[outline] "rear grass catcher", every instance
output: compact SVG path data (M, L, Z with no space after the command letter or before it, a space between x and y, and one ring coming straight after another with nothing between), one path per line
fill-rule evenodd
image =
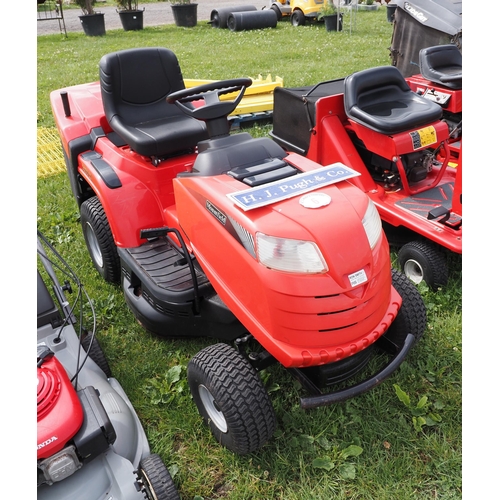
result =
M95 267L106 281L121 283L126 302L146 330L165 337L206 337L220 341L198 352L188 364L188 380L195 403L217 440L238 455L259 450L272 436L276 425L273 407L258 372L273 363L279 363L301 382L305 393L300 405L306 409L339 402L374 388L397 369L426 328L426 311L420 294L404 274L391 269L389 249L376 208L367 195L346 180L358 174L342 163L323 166L298 154L289 153L269 138L253 138L246 132L231 134L228 116L238 104L252 80L242 77L185 89L176 55L166 48L140 48L107 54L100 61L100 81L57 90L51 94L52 106L62 145L73 193L80 210L83 233ZM359 374L378 353L382 362L376 373Z
M131 403L119 382L113 377L108 363L95 335L95 317L93 330L87 331L75 318L81 314L80 307L86 299L93 312L92 304L77 276L42 234L38 232L37 251L40 267L37 271L37 499L86 500L99 498L129 500L179 500L179 496L168 470L157 454L151 454L145 432ZM65 296L73 291L72 286L77 287L77 297L72 305ZM56 273L57 268L67 279L62 286Z

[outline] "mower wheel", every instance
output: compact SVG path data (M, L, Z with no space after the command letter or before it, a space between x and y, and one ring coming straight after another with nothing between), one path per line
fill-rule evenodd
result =
M256 370L252 366L247 359L227 344L219 343L205 348L195 355L188 364L187 375L190 390L199 412L218 442L236 454L243 455L253 452L263 446L273 435L276 425L276 417L269 397Z
M273 5L269 8L272 10L276 13L278 23L280 21L281 21L283 16L280 8L276 5Z
M120 262L116 247L106 215L99 199L95 196L88 199L81 205L80 214L81 223L84 237L90 256L95 267L100 274L107 282L114 283L120 283Z
M403 346L406 337L408 333L412 333L415 337L415 341L418 341L422 336L426 328L427 320L426 308L422 297L415 286L407 276L398 270L392 269L392 284L402 298L402 304L397 316L387 331L384 336L399 348Z
M398 261L401 268L408 277L417 284L424 280L430 288L435 291L441 286L446 286L448 279L448 271L446 258L442 251L435 245L424 241L410 241L401 247L398 253Z
M158 454L151 454L140 462L137 472L138 483L140 490L144 493L146 500L180 500L180 498L172 478L167 468Z
M305 17L304 13L300 10L295 10L291 15L291 22L292 26L301 26L305 25Z
M87 333L82 339L81 344L83 348L88 354L89 356L98 366L105 374L107 378L112 377L112 373L110 367L103 351L97 339L94 334L92 341L92 335Z

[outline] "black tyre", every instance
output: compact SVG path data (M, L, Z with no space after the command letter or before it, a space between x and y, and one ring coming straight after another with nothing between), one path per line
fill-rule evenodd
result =
M91 335L87 334L82 338L81 344L84 350L88 353L90 358L98 365L105 374L107 378L111 378L112 373L106 357L97 339L94 334L93 341Z
M158 454L151 454L140 462L138 472L137 470L138 483L147 500L180 500L179 495L168 469L164 464Z
M116 247L106 215L99 199L95 196L85 201L81 206L80 213L81 222L84 238L93 263L95 267L100 274L107 282L114 283L120 283L120 263Z
M445 255L436 245L423 241L410 241L401 247L398 253L398 262L405 275L417 284L424 280L429 287L435 291L441 286L445 286L448 281L448 269Z
M276 425L276 417L269 397L257 372L246 359L233 348L221 343L204 348L190 360L187 370L187 376L192 396L202 417L219 443L235 453L241 455L248 454L262 447L273 435Z
M282 15L281 9L276 5L272 5L270 8L276 13L278 23L280 21L281 21L283 16Z
M415 285L410 281L408 277L398 270L392 269L392 284L402 298L402 304L398 314L386 333L385 337L391 341L399 348L401 348L408 333L412 333L417 341L421 338L425 330L427 323L427 319L426 308L423 300Z
M300 10L295 10L291 15L291 22L292 26L301 26L305 25L305 17L304 13Z

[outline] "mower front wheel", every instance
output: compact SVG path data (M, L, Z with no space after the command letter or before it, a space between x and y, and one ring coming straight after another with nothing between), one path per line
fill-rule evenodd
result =
M397 316L386 332L384 336L393 343L400 349L403 345L408 333L413 333L416 342L421 338L425 330L427 323L426 307L422 298L416 287L404 273L394 269L392 271L392 284L402 299L402 304Z
M81 205L80 214L80 218L84 237L92 262L99 273L107 282L114 283L120 283L120 263L119 258L110 227L105 213L101 203L98 198L95 196L88 199Z
M304 13L300 10L295 10L291 15L291 22L292 26L301 26L305 25L305 17Z
M401 268L408 278L417 284L424 280L430 288L435 291L441 286L446 286L448 279L448 269L445 255L434 244L430 244L424 241L410 241L401 247L398 253L398 261Z
M269 397L256 370L252 366L249 361L229 345L220 343L204 348L190 360L187 370L187 377L191 392L199 412L218 442L236 454L243 455L253 452L262 447L273 435L276 425L276 417Z
M158 454L151 454L140 462L137 473L139 488L144 493L146 500L180 500L180 498L172 478L167 468L161 459Z

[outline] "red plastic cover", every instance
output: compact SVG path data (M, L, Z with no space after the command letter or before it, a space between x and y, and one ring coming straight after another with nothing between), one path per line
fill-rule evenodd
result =
M45 362L42 366L37 368L37 459L46 458L61 450L80 428L83 422L83 412L80 401L76 392L72 385L64 368L55 356Z

